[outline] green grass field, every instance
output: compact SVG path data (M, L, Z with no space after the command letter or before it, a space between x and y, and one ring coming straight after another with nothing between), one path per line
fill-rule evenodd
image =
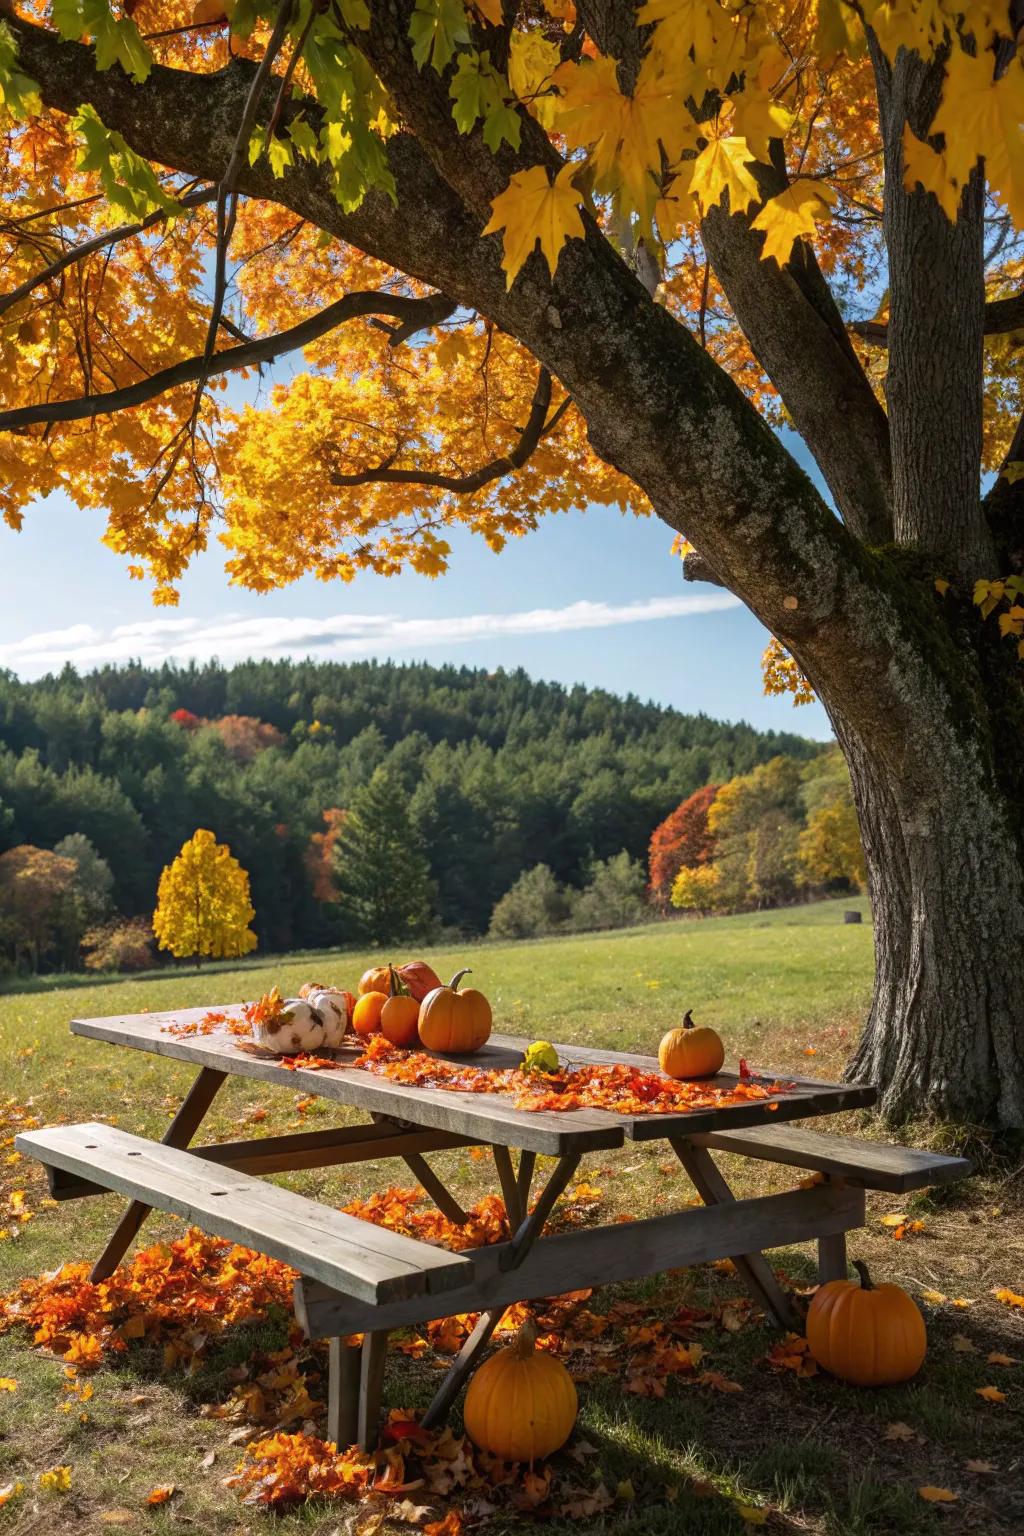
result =
M832 1536L949 1531L1007 1533L1024 1528L1024 1502L1019 1445L1024 1369L988 1364L989 1352L1024 1357L1024 1310L996 1302L993 1287L1024 1288L1016 1181L993 1174L941 1202L919 1195L908 1208L925 1230L897 1244L879 1218L898 1209L889 1197L871 1198L869 1226L850 1243L885 1278L971 1304L926 1303L932 1347L923 1374L906 1386L872 1394L767 1369L763 1361L774 1335L761 1325L706 1336L710 1364L744 1389L730 1396L670 1382L666 1397L625 1399L615 1381L588 1382L581 1392L580 1433L599 1450L604 1481L636 1490L606 1517L610 1528L629 1532L742 1531L737 1497L766 1515L769 1530ZM843 925L843 901L735 918L659 924L611 934L425 952L442 975L468 962L495 1006L496 1028L528 1036L650 1051L686 1008L721 1030L729 1052L763 1066L835 1077L859 1027L871 992L871 925ZM312 1504L274 1518L242 1505L219 1482L241 1454L228 1425L201 1412L226 1397L225 1371L285 1334L282 1320L211 1344L197 1375L165 1370L141 1344L95 1373L86 1422L60 1410L63 1365L15 1330L0 1336L0 1374L18 1382L13 1395L0 1394L0 1487L20 1480L24 1490L0 1508L0 1530L101 1532L114 1523L163 1533L184 1525L218 1536L361 1533L366 1511ZM0 994L0 1144L26 1111L45 1122L101 1117L152 1137L161 1133L192 1079L187 1066L70 1037L70 1017L250 999L276 983L287 996L310 977L352 986L372 956L338 952L162 972L131 979L42 981ZM48 1208L41 1173L25 1161L11 1163L9 1146L0 1147L0 1293L27 1276L96 1254L122 1206L113 1196ZM590 1157L580 1173L601 1190L599 1219L671 1208L691 1193L657 1146ZM236 1079L219 1096L202 1135L274 1134L307 1123L323 1103L297 1111L298 1096ZM722 1304L735 1282L709 1268L618 1291L651 1307ZM281 1181L338 1205L408 1177L401 1165L286 1175ZM398 1357L388 1372L389 1401L422 1409L437 1378L437 1361ZM489 1166L461 1152L434 1161L464 1204L490 1189ZM723 1166L739 1194L792 1186L793 1173L725 1159ZM72 1489L63 1495L38 1488L38 1473L56 1465L72 1466ZM810 1252L792 1251L776 1258L795 1283L811 1283ZM164 1507L144 1509L145 1490L169 1482L183 1490ZM929 1483L957 1493L956 1506L931 1506L916 1491ZM144 1242L177 1233L181 1226L161 1216L145 1227ZM994 1382L1007 1396L1001 1404L978 1399L975 1389ZM910 1425L913 1438L887 1439L894 1421ZM845 1119L866 1134L879 1134L862 1115ZM487 1528L504 1532L510 1519L499 1510ZM967 1461L986 1461L999 1473L970 1472ZM19 1191L31 1220L17 1218Z

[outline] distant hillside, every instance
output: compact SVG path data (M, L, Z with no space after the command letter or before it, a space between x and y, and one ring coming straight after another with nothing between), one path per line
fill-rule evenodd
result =
M589 862L625 850L643 858L652 829L683 797L707 782L725 780L781 753L806 759L820 747L793 734L761 732L594 690L533 681L526 673L419 664L264 661L223 668L218 665L108 668L80 677L71 669L30 684L0 672L0 850L28 842L47 849L73 832L86 835L114 872L116 905L125 914L151 912L159 871L198 826L210 827L250 871L260 944L270 949L323 944L345 938L329 896L323 839L334 819L383 762L393 769L409 797L409 817L428 857L443 925L475 932L485 929L493 905L523 870L544 861L560 880L579 883Z

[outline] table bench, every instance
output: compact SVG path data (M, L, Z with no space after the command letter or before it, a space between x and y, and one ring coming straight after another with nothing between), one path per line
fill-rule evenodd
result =
M131 1200L91 1274L99 1282L117 1267L152 1207L173 1211L204 1228L282 1259L297 1270L294 1307L310 1338L329 1340L328 1439L369 1448L376 1441L387 1338L390 1330L457 1313L479 1313L477 1322L422 1419L427 1428L442 1421L509 1304L641 1277L720 1258L731 1258L743 1285L769 1318L790 1329L801 1324L763 1249L815 1240L821 1281L846 1274L846 1232L864 1224L867 1187L898 1192L966 1176L967 1160L808 1131L799 1121L872 1104L874 1086L792 1078L770 1099L743 1099L665 1114L588 1109L526 1111L504 1097L393 1081L354 1067L354 1058L289 1066L254 1051L224 1026L209 1033L198 1010L72 1021L75 1034L192 1063L199 1073L159 1144L101 1125L59 1127L20 1135L16 1146L45 1163L56 1200L84 1198L113 1188ZM456 1255L350 1217L259 1179L263 1174L400 1157L435 1203L456 1224L468 1215L425 1158L428 1153L471 1145L489 1149L511 1232L507 1241ZM620 1147L626 1142L666 1141L704 1204L652 1218L552 1235L544 1228L585 1154ZM189 1145L222 1085L232 1074L364 1111L373 1123L201 1146ZM738 1200L711 1154L722 1151L823 1172L821 1184ZM503 1069L520 1063L527 1041L497 1034L471 1061L476 1065ZM615 1062L656 1073L652 1058L583 1047L556 1046L563 1062ZM740 1075L725 1069L712 1082L734 1094ZM241 1004L216 1009L222 1021L239 1016ZM358 1349L346 1342L356 1332L364 1336Z

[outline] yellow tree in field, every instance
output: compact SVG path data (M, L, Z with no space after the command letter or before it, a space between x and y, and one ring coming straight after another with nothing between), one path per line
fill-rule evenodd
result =
M250 899L249 876L224 844L218 844L213 833L200 828L183 846L176 859L163 870L158 887L158 900L152 924L160 949L168 949L177 959L190 956L222 958L244 955L256 947L257 937L248 925L256 915Z

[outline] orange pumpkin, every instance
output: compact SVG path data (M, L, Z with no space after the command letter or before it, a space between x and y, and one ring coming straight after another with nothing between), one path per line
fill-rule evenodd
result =
M441 986L440 979L429 965L420 961L412 961L396 967L390 965L373 967L364 972L358 985L359 994L364 994L373 991L391 992L391 976L393 969L404 983L412 997L419 1002L431 991Z
M806 1335L811 1356L825 1369L846 1382L862 1386L888 1385L903 1382L916 1374L925 1358L927 1342L925 1322L913 1298L896 1284L873 1285L864 1262L854 1261L860 1280L833 1280L819 1287L812 1300L806 1321Z
M379 1031L383 1008L390 999L385 991L368 991L357 999L352 1015L352 1027L358 1035L367 1036Z
M695 1025L690 1011L686 1012L682 1027L670 1030L661 1040L658 1055L660 1069L665 1075L677 1079L693 1079L713 1076L721 1070L725 1057L724 1046L718 1034L709 1027Z
M471 971L468 967L456 973L451 982L433 989L420 1004L418 1027L420 1041L428 1050L455 1055L470 1054L480 1049L488 1039L491 1031L492 1013L489 1001L475 989L458 990L461 979Z
M521 1327L513 1344L491 1356L474 1374L465 1398L464 1421L467 1434L480 1448L504 1460L529 1462L546 1457L561 1447L572 1431L578 1409L577 1391L565 1366L551 1353L535 1350L537 1328L529 1318Z
M387 1039L397 1046L408 1046L416 1041L420 1003L411 996L399 974L391 966L390 971L391 991L380 1012L379 1031Z
M363 973L358 984L358 994L363 995L373 992L381 992L387 995L390 990L390 965L372 967Z

